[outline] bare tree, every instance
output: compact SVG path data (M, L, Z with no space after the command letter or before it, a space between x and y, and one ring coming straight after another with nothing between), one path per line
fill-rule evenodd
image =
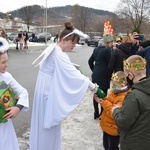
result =
M24 6L26 7L22 7L20 11L24 21L26 23L28 31L29 32L30 25L32 24L33 16L33 15L32 11L33 13L32 8L31 6Z
M74 5L72 9L72 21L75 27L84 32L86 31L87 25L87 19L88 13L86 9L87 8L82 7L78 5Z
M128 29L129 29L133 32L135 31L139 33L141 32L142 25L143 25L145 21L149 21L150 17L149 19L150 7L150 0L121 0L120 4L118 6L118 11L116 11L116 14L120 16L120 17L124 19L124 24L126 24Z

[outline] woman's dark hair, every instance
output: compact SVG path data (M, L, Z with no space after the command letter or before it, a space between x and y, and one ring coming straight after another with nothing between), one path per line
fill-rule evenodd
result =
M74 26L70 23L72 22L65 22L64 24L65 28L60 34L60 42L63 38L64 37L70 33L73 32L74 28ZM76 42L76 44L79 40L79 35L77 34L71 34L71 35L65 38L65 40L68 40L66 41L71 40L72 42Z

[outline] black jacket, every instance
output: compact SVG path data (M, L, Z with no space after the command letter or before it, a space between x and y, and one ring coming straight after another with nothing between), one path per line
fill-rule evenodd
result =
M108 67L109 71L109 75L111 78L111 74L114 72L121 71L123 71L123 60L127 59L129 57L129 53L131 48L131 43L122 43L124 44L120 44L117 49L112 52L111 55L110 61Z
M101 89L108 89L110 86L110 80L108 76L108 64L110 59L111 53L111 52L110 48L104 47L106 46L100 46L102 47L98 47L94 49L92 54L91 57L90 57L88 62L89 66L93 73L92 74L92 82L97 83Z

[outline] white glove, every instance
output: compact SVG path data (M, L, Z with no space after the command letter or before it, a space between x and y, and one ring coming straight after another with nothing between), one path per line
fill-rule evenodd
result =
M98 87L99 87L95 82L95 84L91 82L90 81L88 89L89 88L93 93L97 93Z

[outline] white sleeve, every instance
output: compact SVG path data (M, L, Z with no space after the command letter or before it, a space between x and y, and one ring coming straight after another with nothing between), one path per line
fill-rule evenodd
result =
M88 88L92 91L94 90L95 86L95 84L90 81L89 80L89 84Z
M10 73L6 72L4 74L0 74L1 79L12 88L17 95L19 99L17 103L18 104L23 106L23 109L21 109L27 111L29 107L29 103L28 94L27 90L20 85L12 76Z
M18 102L16 103L23 106L23 109L21 109L27 111L29 107L28 93L26 89L24 88L12 77L12 79L10 83L9 84L10 87L12 88L19 98Z
M97 92L99 86L95 83L95 84L90 81L89 84L88 88L94 93L98 93Z

